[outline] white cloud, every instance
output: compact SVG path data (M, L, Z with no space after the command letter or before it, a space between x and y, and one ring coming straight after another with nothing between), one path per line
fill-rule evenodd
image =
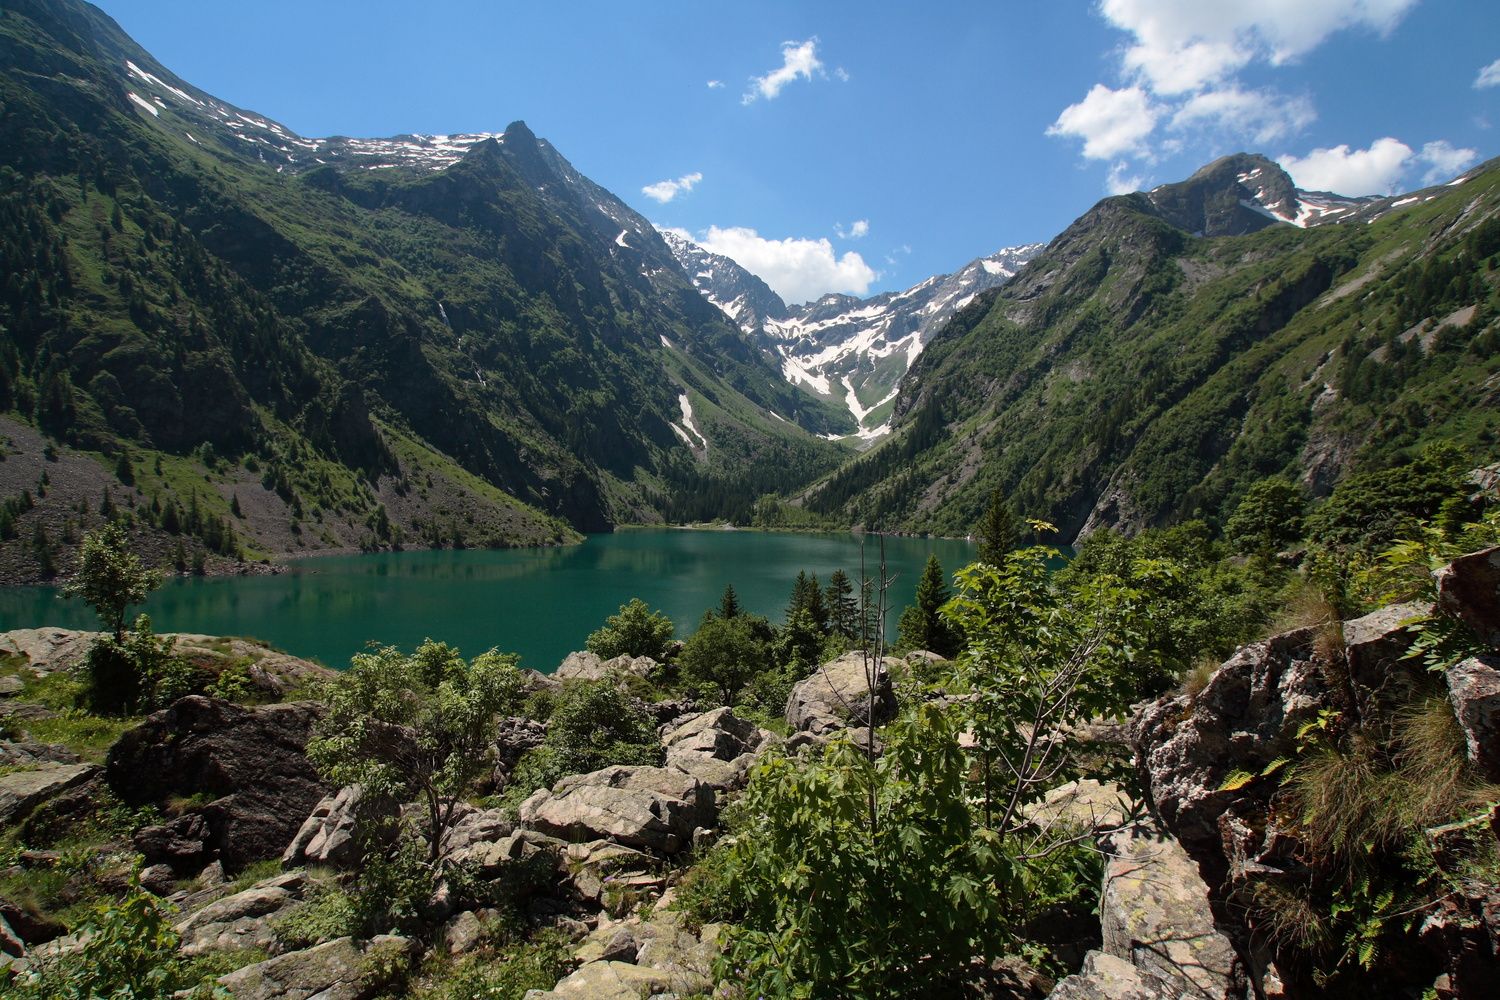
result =
M763 96L767 100L775 99L786 86L799 78L811 80L814 74L822 75L824 66L817 56L818 39L814 37L801 42L788 41L782 44L783 65L762 76L751 78L751 88L742 96L742 103L748 104Z
M1100 11L1110 23L1134 37L1124 54L1125 68L1145 81L1156 95L1174 95L1194 92L1222 81L1246 65L1262 61L1277 65L1294 60L1314 49L1335 32L1356 27L1387 33L1418 0L1213 0L1102 0Z
M1278 161L1301 189L1317 191L1327 191L1350 196L1392 193L1413 157L1413 151L1409 146L1391 137L1377 139L1368 149L1351 151L1347 145L1316 149L1303 158L1283 154Z
M1424 144L1421 152L1417 156L1417 160L1429 165L1429 169L1425 172L1422 179L1424 184L1430 185L1442 182L1457 176L1478 160L1479 155L1475 149L1454 147L1444 139Z
M1316 112L1308 98L1296 98L1266 90L1246 90L1233 85L1221 89L1205 91L1194 95L1179 107L1174 114L1171 123L1174 130L1208 126L1228 131L1237 136L1249 136L1258 144L1268 143L1299 132L1316 120Z
M766 239L750 228L713 226L694 239L698 244L711 252L727 256L761 278L788 303L809 301L829 292L863 295L879 276L857 252L849 251L839 256L828 239L796 238Z
M1145 91L1138 87L1114 90L1097 83L1082 101L1065 109L1047 130L1048 135L1074 136L1084 139L1083 156L1090 159L1110 159L1126 154L1140 156L1148 155L1144 141L1154 129L1160 113L1150 102Z
M1110 195L1122 195L1141 190L1145 184L1144 177L1138 174L1127 174L1128 166L1124 161L1117 161L1110 166L1107 178L1106 187Z
M840 82L848 82L851 78L849 73L842 65L834 69L834 75Z
M855 220L846 230L841 224L835 224L835 234L842 239L859 239L868 235L870 227L867 219Z
M722 89L725 85L723 81L715 79L707 80L707 87L710 89Z
M1500 59L1498 59L1481 69L1473 85L1475 89L1479 89L1500 86Z
M644 186L641 190L644 195L664 204L671 201L680 194L685 194L691 191L703 178L702 172L693 172L680 177L675 180L669 179Z

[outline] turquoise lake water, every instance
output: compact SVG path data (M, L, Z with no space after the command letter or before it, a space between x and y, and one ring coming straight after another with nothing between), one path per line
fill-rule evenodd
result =
M816 573L824 584L833 570L843 568L858 586L861 542L854 534L817 535L731 531L632 529L591 536L581 545L547 549L413 551L303 560L274 576L171 579L144 606L156 630L251 636L298 655L340 668L370 641L410 648L428 637L448 642L471 656L493 647L520 654L523 666L551 672L569 651L583 648L587 635L628 600L637 596L674 620L679 638L690 633L705 610L716 605L726 584L733 583L743 606L780 624L797 571ZM887 572L896 578L890 590L892 638L899 611L910 602L927 555L936 553L948 575L976 557L973 544L947 539L886 538ZM45 625L95 629L98 623L88 606L60 598L53 587L0 588L0 630ZM876 538L866 536L865 556L872 579L879 559Z

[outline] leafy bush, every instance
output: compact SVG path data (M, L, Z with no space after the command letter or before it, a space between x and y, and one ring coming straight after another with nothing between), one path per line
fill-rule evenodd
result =
M572 944L560 931L546 930L529 940L502 943L491 953L483 951L466 956L435 983L415 993L416 1000L520 1000L529 989L548 990L572 968Z
M271 931L286 951L300 950L322 942L357 933L359 928L358 911L354 901L348 893L335 887L319 884L311 890L305 903L272 920Z
M686 642L679 659L682 676L688 683L706 691L726 705L734 706L741 691L759 672L775 665L771 644L773 631L763 617L739 614L730 619L707 614L696 631ZM814 636L814 641L820 643L822 638Z
M163 707L186 695L201 692L207 679L189 663L172 655L172 640L155 637L148 616L140 615L122 639L102 634L90 648L85 667L84 705L98 714L113 715L149 711Z
M994 831L983 828L969 803L970 760L957 741L964 724L956 713L926 704L887 727L885 755L873 761L847 740L835 740L820 759L794 762L775 754L758 763L742 801L732 812L733 840L712 851L683 886L683 905L691 921L737 919L718 973L745 984L748 995L803 997L877 996L944 997L956 995L975 961L988 961L1017 944L1030 905L1076 894L1078 864L1062 865L1063 850L1044 864L1027 860Z
M646 656L659 662L665 660L667 647L674 633L674 625L664 614L654 612L640 599L632 599L629 603L621 606L618 613L607 618L604 626L589 635L586 641L586 648L604 659L609 659L622 655L637 657Z
M329 710L319 722L307 747L308 757L330 781L338 785L361 785L369 795L387 796L396 801L420 800L426 808L426 834L430 862L438 859L458 801L471 790L478 778L489 771L494 716L513 713L526 697L515 656L491 651L466 663L452 647L428 640L409 656L392 647L354 656L351 665L327 690Z
M192 986L193 968L178 955L179 937L173 929L169 905L134 884L120 900L99 905L78 930L85 940L79 952L37 962L29 972L11 982L8 994L20 1000L95 1000L102 997L124 1000L168 1000L178 991ZM203 987L201 996L212 995Z
M584 681L567 684L552 705L548 732L543 744L524 754L517 764L503 799L513 808L538 788L548 788L565 775L591 772L610 765L660 765L664 755L652 719L641 706L608 681Z

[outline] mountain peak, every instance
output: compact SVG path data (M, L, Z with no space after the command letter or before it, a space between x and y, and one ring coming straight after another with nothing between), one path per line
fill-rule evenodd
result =
M1245 235L1278 223L1294 223L1298 215L1298 193L1290 176L1275 162L1260 154L1239 153L1222 157L1201 168L1185 181L1158 186L1146 195L1157 216L1186 231L1200 236Z
M518 142L528 142L535 143L538 139L523 120L516 120L507 125L503 133L507 140Z

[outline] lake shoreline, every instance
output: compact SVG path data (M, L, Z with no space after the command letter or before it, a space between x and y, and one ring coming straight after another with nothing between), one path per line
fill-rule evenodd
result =
M157 631L255 637L296 656L341 666L370 642L410 649L428 638L448 642L472 656L492 648L521 654L524 666L550 672L631 598L639 598L674 621L679 639L692 633L704 611L716 606L726 586L733 585L746 609L779 623L797 573L817 574L824 583L836 568L858 580L861 545L851 533L692 530L656 525L588 536L583 544L505 549L430 549L315 557L289 562L276 574L172 578L131 614L148 613ZM0 631L26 627L97 628L96 616L81 602L61 599L56 585L0 589ZM887 564L897 581L890 595L896 610L908 603L927 557L935 553L950 572L973 560L975 548L965 542L886 537Z

